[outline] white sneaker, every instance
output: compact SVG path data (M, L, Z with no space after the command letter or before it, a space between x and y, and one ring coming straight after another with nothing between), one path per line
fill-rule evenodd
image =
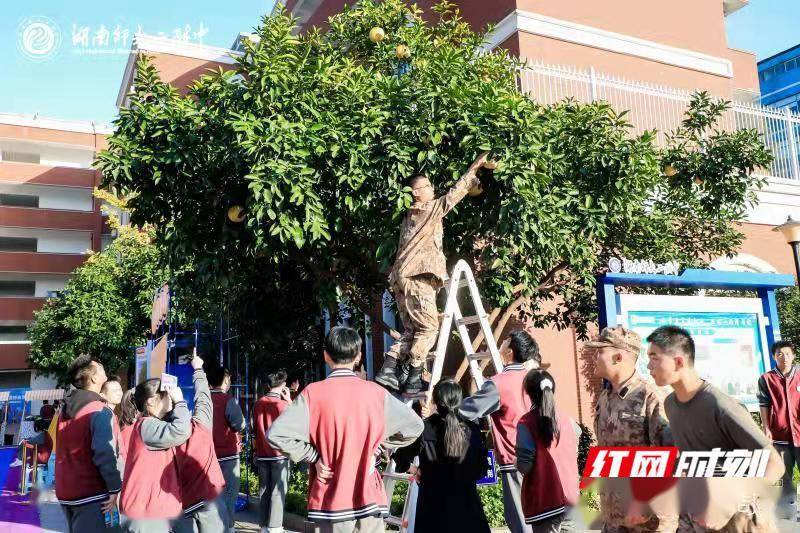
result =
M22 462L18 457L16 460L9 465L9 467L18 467L22 466L23 463Z

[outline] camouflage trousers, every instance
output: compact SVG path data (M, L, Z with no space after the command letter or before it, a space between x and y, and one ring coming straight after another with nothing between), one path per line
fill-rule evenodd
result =
M437 339L439 328L439 316L436 299L437 292L440 284L438 280L431 276L415 276L410 278L400 278L394 285L394 295L400 317L404 330L400 340L391 346L386 355L392 357L401 362L407 359L413 367L423 366Z

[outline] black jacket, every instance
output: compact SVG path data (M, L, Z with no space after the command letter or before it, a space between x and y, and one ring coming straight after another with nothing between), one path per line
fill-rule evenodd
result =
M419 465L421 476L416 512L415 529L418 533L488 533L490 529L477 490L476 481L484 477L487 471L487 453L479 427L471 422L462 422L469 444L464 457L460 459L448 459L443 453L444 421L437 413L425 420L423 433L415 443L398 451L395 456L398 471L406 471L416 455L419 455Z

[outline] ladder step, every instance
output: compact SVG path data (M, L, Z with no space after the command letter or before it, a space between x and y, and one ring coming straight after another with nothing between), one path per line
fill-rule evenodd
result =
M457 325L469 325L476 324L480 323L481 319L487 319L489 315L472 315L474 316L469 316L456 320Z
M465 278L464 278L456 284L455 289L456 290L469 287L469 280ZM449 280L445 283L445 287L448 291L449 290L450 286Z
M402 527L404 522L402 518L390 515L384 519L387 524L399 527Z
M412 477L409 473L391 472L384 472L382 475L383 478L387 478L396 480L401 481L410 481Z
M477 361L491 359L492 355L490 352L477 352L472 354L468 354L468 358L471 360L475 360Z

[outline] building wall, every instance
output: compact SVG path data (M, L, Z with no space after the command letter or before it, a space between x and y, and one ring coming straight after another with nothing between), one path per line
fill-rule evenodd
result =
M588 2L584 0L562 0L555 2L548 0L518 0L517 9L528 11L547 16L655 42L716 56L722 56L727 52L727 46L722 1L673 0L669 2L643 2L639 0L617 0L601 2Z
M584 69L593 68L597 71L606 74L644 82L673 87L691 92L698 89L707 90L718 96L730 98L732 91L732 80L728 78L666 64L640 57L621 53L614 53L604 49L588 47L583 45L527 33L520 33L518 37L519 41L519 56L535 62L579 67Z
M0 197L0 237L35 239L35 249L0 248L0 282L4 282L9 295L0 297L0 326L24 326L32 321L34 312L44 304L45 298L64 288L71 272L87 259L87 251L99 250L102 238L103 220L99 201L93 197L92 190L99 182L99 175L91 166L97 150L105 146L104 130L91 123L73 122L0 114L0 194L36 197L37 207L13 205L21 199L12 197ZM0 370L7 376L27 376L27 381L36 387L51 388L51 381L33 378L27 370L28 341L16 334L0 336ZM16 243L6 243L2 246L16 246Z
M761 104L779 107L791 107L797 112L799 108L798 103L800 96L800 46L796 46L760 61L758 65L761 99Z
M162 53L146 53L151 59L153 64L158 70L162 81L169 83L179 89L182 94L186 94L187 90L191 83L199 78L203 75L208 74L210 70L217 70L220 68L228 69L233 67L230 65L207 60Z

